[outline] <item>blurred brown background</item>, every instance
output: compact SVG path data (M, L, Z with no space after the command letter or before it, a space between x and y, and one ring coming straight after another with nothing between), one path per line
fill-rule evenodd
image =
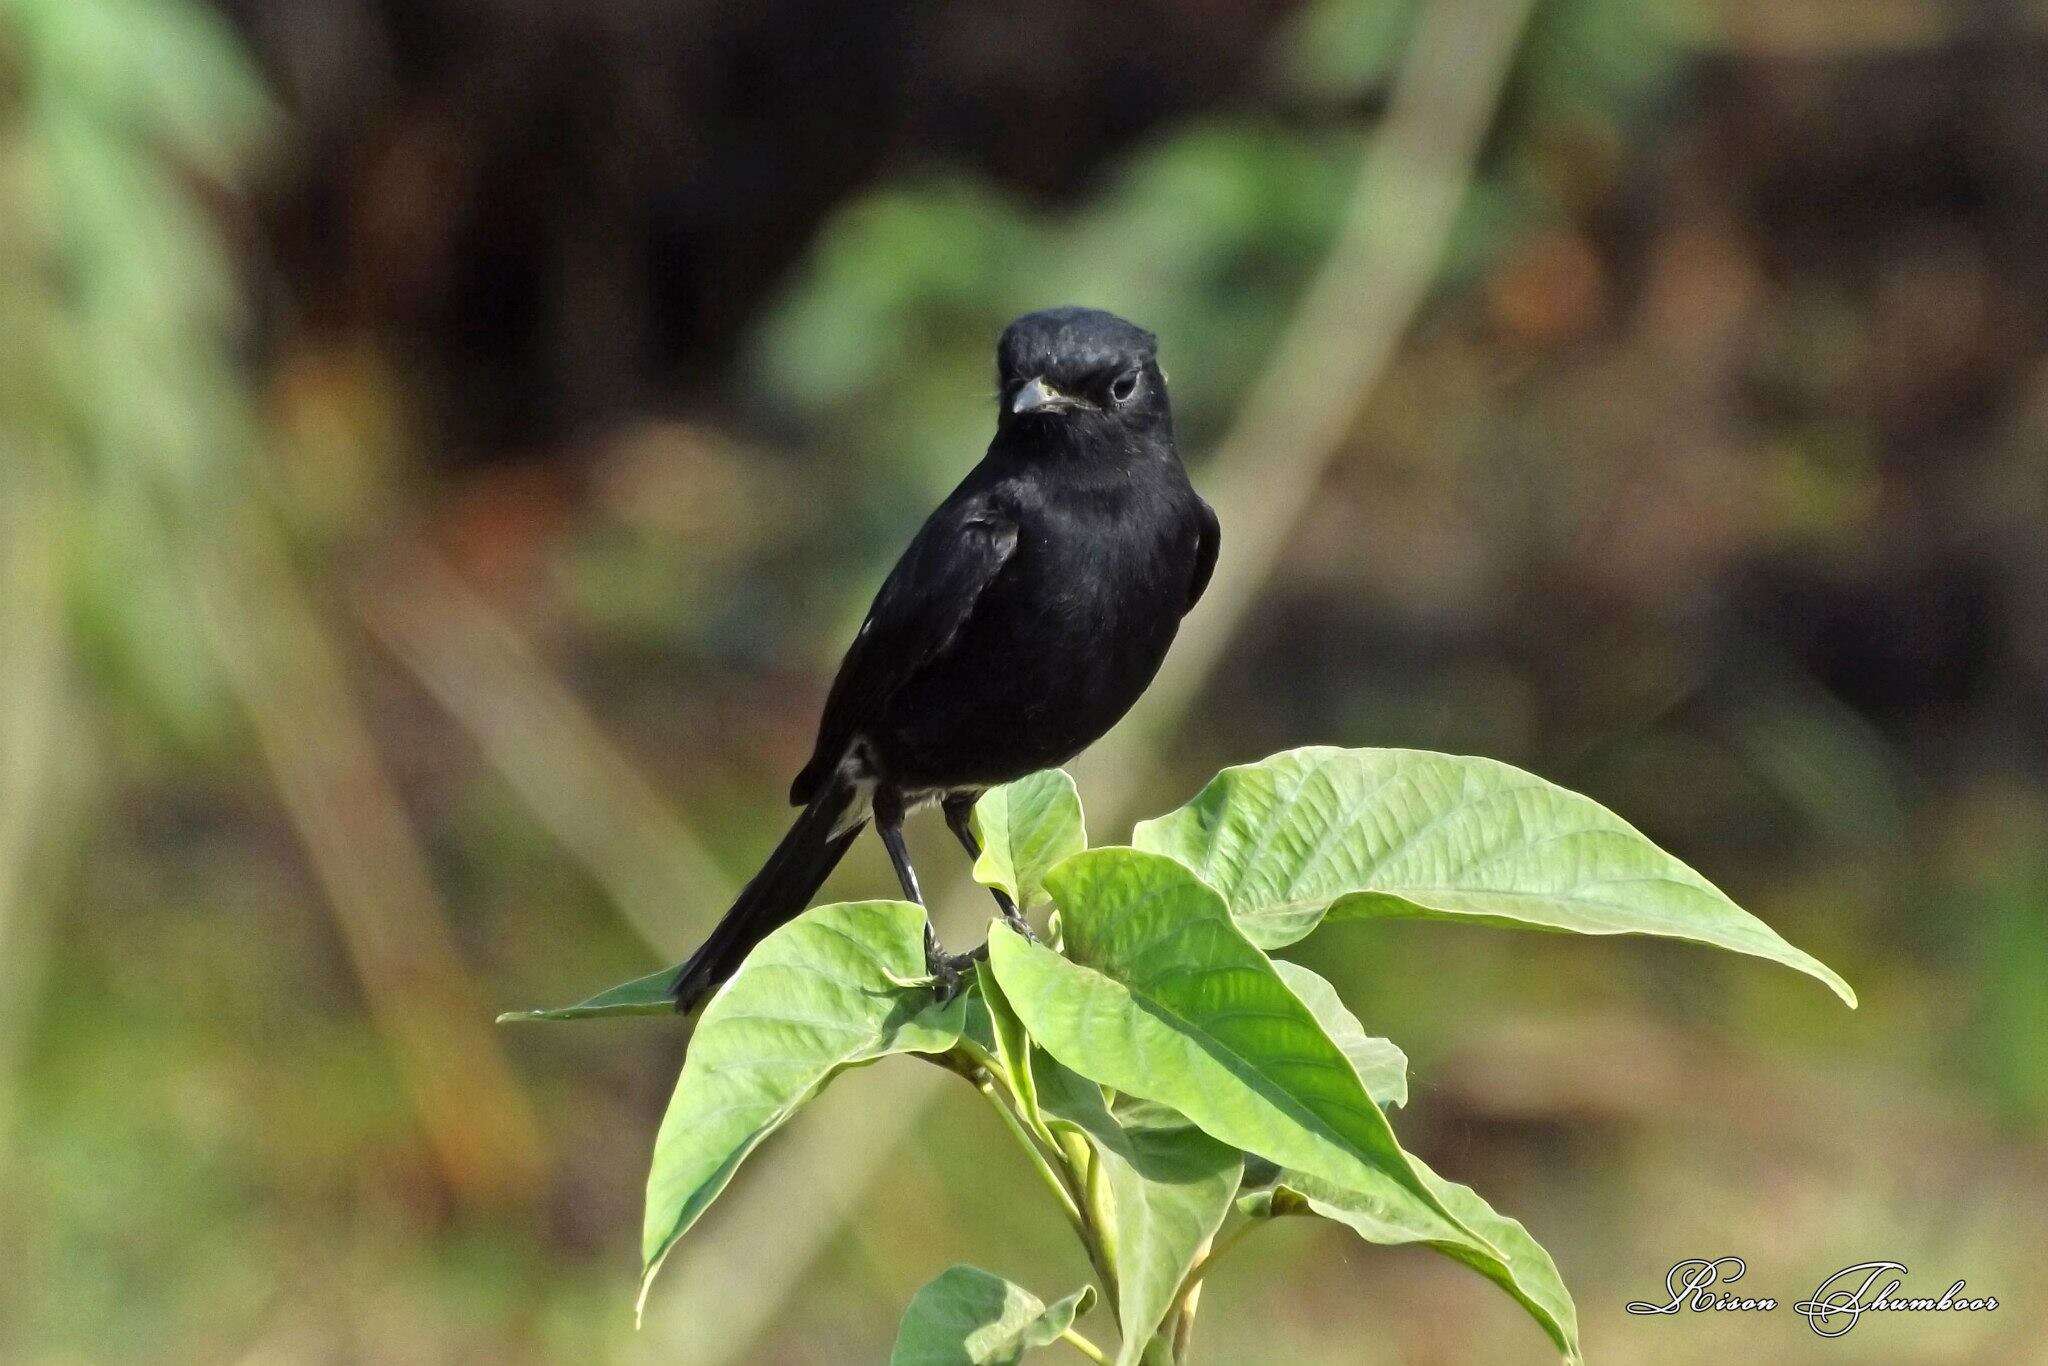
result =
M1079 1264L984 1111L901 1060L849 1076L770 1148L675 1259L638 1335L629 1315L646 1155L685 1033L660 1021L496 1030L496 1010L568 1000L679 957L776 838L830 669L889 559L987 440L993 336L1019 310L1069 300L1116 308L1159 331L1194 474L1224 518L1224 569L1156 703L1079 772L1099 842L1182 800L1216 767L1304 743L1404 745L1497 755L1603 799L1859 987L1854 1015L1794 973L1681 947L1417 925L1331 929L1305 955L1415 1061L1409 1144L1528 1224L1575 1290L1593 1360L2031 1361L2048 1338L2048 612L2048 7L2022 0L1319 0L1238 6L655 0L12 0L0 9L0 691L0 1353L10 1361L880 1361L911 1290L955 1259L1063 1287ZM1445 1260L1290 1224L1261 1236L1214 1277L1200 1336L1215 1362L1545 1360L1545 1342L1505 1298ZM1793 1315L1629 1318L1679 1257L1735 1253L1787 1305L1841 1266L1881 1257L2000 1298L1996 1314L1871 1321L1829 1344ZM886 866L865 845L832 885L849 897L888 890ZM958 880L944 832L918 831L920 855ZM956 891L941 913L961 935L982 907Z

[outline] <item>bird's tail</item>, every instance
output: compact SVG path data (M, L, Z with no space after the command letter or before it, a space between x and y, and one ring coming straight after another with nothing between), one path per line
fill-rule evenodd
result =
M679 970L672 994L679 1012L691 1011L737 970L755 944L802 912L865 825L865 816L842 828L859 795L843 783L829 782L814 797L714 930Z

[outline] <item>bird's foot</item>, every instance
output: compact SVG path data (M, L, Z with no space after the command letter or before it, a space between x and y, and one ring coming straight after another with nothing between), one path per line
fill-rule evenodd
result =
M934 939L927 945L926 966L938 1004L945 1005L960 993L979 956L985 954L985 948L977 953L945 954Z
M1031 927L1025 915L1007 893L998 888L991 888L991 893L998 906L1002 920L1030 943L1036 944L1040 942Z
M1009 927L1030 943L1037 944L1041 942L1023 913L1013 905L1004 906L1002 918Z

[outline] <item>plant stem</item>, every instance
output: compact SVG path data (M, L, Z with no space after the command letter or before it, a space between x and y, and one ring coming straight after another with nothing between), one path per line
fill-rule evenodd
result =
M985 1075L975 1081L976 1087L990 1103L1019 1147L1023 1149L1060 1205L1067 1218L1085 1242L1089 1241L1084 1216L1067 1182L1053 1167L1040 1146L1008 1104L990 1077Z
M1202 1253L1176 1292L1173 1309L1169 1317L1171 1360L1177 1363L1185 1361L1192 1334L1203 1279L1216 1262L1250 1231L1265 1220L1243 1219L1216 1237Z
M1193 1327L1201 1290L1201 1284L1198 1280L1183 1296L1174 1330L1171 1352L1174 1363L1185 1363L1191 1344Z
M1091 1211L1084 1208L1073 1181L1061 1175L1039 1143L1031 1134L991 1075L985 1071L971 1079L998 1114L1011 1136L1026 1153L1055 1197L1075 1232L1103 1289L1105 1303L1114 1314L1118 1303L1118 1286L1099 1231L1093 1224ZM1062 1156L1061 1163L1078 1179Z
M1108 1366L1110 1359L1107 1354L1079 1332L1070 1328L1062 1331L1060 1337L1084 1356L1102 1366Z
M1265 1221L1247 1218L1220 1236L1199 1263L1191 1271L1188 1284L1182 1286L1183 1294L1193 1289L1212 1266L1253 1229Z
M1082 1150L1085 1160L1083 1167L1077 1176L1084 1207L1088 1213L1091 1222L1098 1218L1102 1209L1100 1184L1101 1176L1101 1166L1093 1145L1084 1143Z

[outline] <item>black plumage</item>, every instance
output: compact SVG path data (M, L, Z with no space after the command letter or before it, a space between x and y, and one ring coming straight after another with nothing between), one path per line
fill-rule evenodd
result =
M1098 309L1062 308L1025 315L1005 330L998 349L1001 402L996 433L984 458L928 519L883 584L830 689L813 755L790 789L803 814L676 980L677 1007L687 1011L733 973L756 942L801 911L867 821L874 820L908 898L923 903L899 830L906 811L937 800L961 843L975 850L967 816L980 791L1073 758L1123 717L1156 675L1184 614L1200 599L1214 568L1220 539L1216 517L1190 485L1175 448L1167 391L1152 333ZM962 963L945 955L927 926L927 965L949 990ZM1019 911L997 894L1004 915L1023 929Z

